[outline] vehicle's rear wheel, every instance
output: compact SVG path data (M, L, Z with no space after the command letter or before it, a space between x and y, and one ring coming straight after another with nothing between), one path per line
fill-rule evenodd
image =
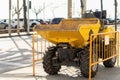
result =
M82 76L86 77L87 79L89 76L89 58L90 60L89 55L89 47L85 47L80 53L80 65L81 63L80 67ZM98 70L98 64L94 65L93 65L91 69L91 77L94 77L96 74ZM93 61L96 60L95 57L95 55L93 55Z
M54 65L52 59L55 55L55 50L48 50L45 55L43 59L43 67L45 72L51 75L53 75L57 74L61 67L60 65Z
M103 62L103 63L105 67L110 68L114 67L114 66L116 62L116 57L114 57L108 60Z
M104 58L108 58L116 54L116 48L115 47L113 47L116 44L114 40L113 41L110 41L109 45L105 46L105 48L106 50L105 50L105 54L106 56L104 56ZM103 65L108 68L111 68L115 66L115 63L116 63L116 57L111 58L103 62ZM106 57L107 56L107 57Z

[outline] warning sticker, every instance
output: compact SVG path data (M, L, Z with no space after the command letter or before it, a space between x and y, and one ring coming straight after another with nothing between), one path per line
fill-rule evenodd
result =
M109 45L109 36L107 34L105 37L105 45Z

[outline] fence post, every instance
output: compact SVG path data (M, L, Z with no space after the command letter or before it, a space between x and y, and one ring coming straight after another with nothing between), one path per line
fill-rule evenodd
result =
M32 66L33 72L33 76L35 76L35 68L34 55L34 33L32 36Z
M87 80L91 80L91 69L92 57L92 34L90 37L90 50L89 54L90 52L89 57L89 79Z

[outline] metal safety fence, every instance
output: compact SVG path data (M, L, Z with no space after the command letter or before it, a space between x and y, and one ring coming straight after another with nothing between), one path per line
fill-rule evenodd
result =
M103 62L103 65L106 67L113 67L116 61L118 66L119 64L119 46L120 48L119 39L119 32L111 32L109 33L104 33L92 34L90 37L90 53L89 58L90 56L89 63L89 80L93 79L91 78L92 76L91 74L93 70L99 63Z
M107 66L108 67L112 65L106 64L110 62L108 61L112 61L116 60L117 61L117 65L119 65L119 49L120 45L119 38L120 37L119 32L111 32L109 33L104 33L92 34L90 37L90 48L89 63L89 76L88 80L91 80L92 78L91 79L92 67L94 70L93 66L95 66L102 62L103 62L104 66ZM35 66L37 62L41 61L44 55L46 50L47 50L47 46L48 47L55 45L51 43L42 38L36 33L32 35L32 64L33 76L35 76Z
M47 47L52 46L53 46L53 44L49 42L42 38L40 37L42 36L40 36L36 33L32 35L32 66L33 70L32 68L33 72L33 76L35 76L35 66L36 62L41 61L44 55L46 50L47 50Z

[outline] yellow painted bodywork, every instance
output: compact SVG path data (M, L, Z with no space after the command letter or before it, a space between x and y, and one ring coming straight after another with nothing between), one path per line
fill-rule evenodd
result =
M109 34L105 34L104 36L109 36L109 38L115 38L115 34L113 34L110 32L115 32L115 31L112 25L108 25L104 26L104 29L99 32L102 33L110 33L112 34L107 35Z
M112 25L108 25L104 26L104 29L100 32L103 33L108 32L115 31Z
M89 42L90 34L97 34L99 31L100 25L100 21L96 18L86 18L80 19L80 18L78 19L67 19L63 20L58 24L41 25L37 25L34 30L41 36L47 40L55 44L63 43L67 43L71 45L73 47L82 47L88 44Z

